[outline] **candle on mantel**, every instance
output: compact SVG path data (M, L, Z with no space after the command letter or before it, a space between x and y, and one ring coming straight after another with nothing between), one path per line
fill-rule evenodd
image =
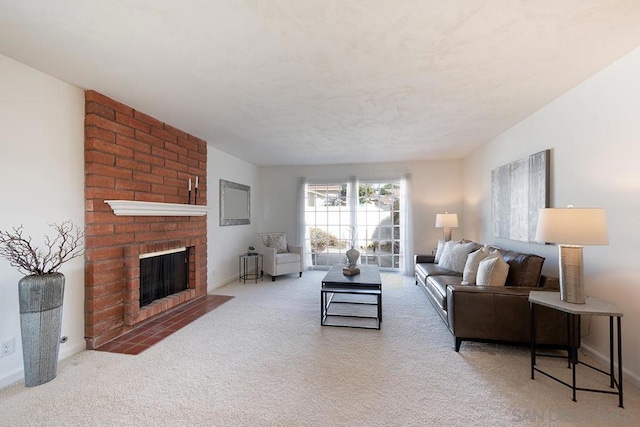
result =
M200 177L196 176L195 185L195 189L197 189L198 188L199 178Z
M191 178L189 178L188 183L188 191L191 191L191 184L192 186Z

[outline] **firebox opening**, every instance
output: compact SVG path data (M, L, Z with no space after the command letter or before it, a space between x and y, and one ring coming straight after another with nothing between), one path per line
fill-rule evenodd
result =
M183 247L177 249L140 255L140 307L146 306L156 300L182 291L188 289L188 248Z

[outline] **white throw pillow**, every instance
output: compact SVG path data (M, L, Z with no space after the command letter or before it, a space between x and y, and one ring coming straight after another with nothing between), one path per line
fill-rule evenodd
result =
M454 271L459 273L463 273L468 255L478 246L473 242L463 243L455 242L451 245L447 242L442 256L438 265L443 268Z
M502 258L498 251L495 251L482 260L479 264L476 283L477 286L497 286L495 287L505 286L506 281L509 269L509 265Z
M477 280L477 275L480 262L486 258L489 254L489 249L485 247L480 249L469 254L466 261L463 273L463 284L475 284Z
M442 249L440 255L438 258L438 262L436 263L440 264L442 262L443 258L445 259L449 257L449 254L454 245L458 244L460 242L456 241L448 241L444 242L443 240Z
M434 263L439 263L439 261L441 258L445 243L447 243L443 240L441 238L438 242L437 248L434 260Z

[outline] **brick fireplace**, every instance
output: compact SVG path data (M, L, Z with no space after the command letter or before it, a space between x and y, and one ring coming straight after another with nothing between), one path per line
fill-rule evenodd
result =
M199 182L197 204L207 205L207 147L205 141L94 91L85 92L85 228L86 232L85 257L85 337L88 349L93 349L131 330L139 323L206 294L206 261L207 241L206 216L175 216L117 215L104 200L121 200L187 204L189 178L195 191L196 176ZM188 289L153 302L141 308L139 302L139 287L140 279L139 256L148 253L173 249L182 247L189 248Z

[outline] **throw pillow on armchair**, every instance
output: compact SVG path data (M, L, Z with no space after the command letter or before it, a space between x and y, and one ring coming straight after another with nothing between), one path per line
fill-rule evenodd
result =
M279 235L268 235L268 247L275 249L277 253L287 253L288 249L285 234Z

